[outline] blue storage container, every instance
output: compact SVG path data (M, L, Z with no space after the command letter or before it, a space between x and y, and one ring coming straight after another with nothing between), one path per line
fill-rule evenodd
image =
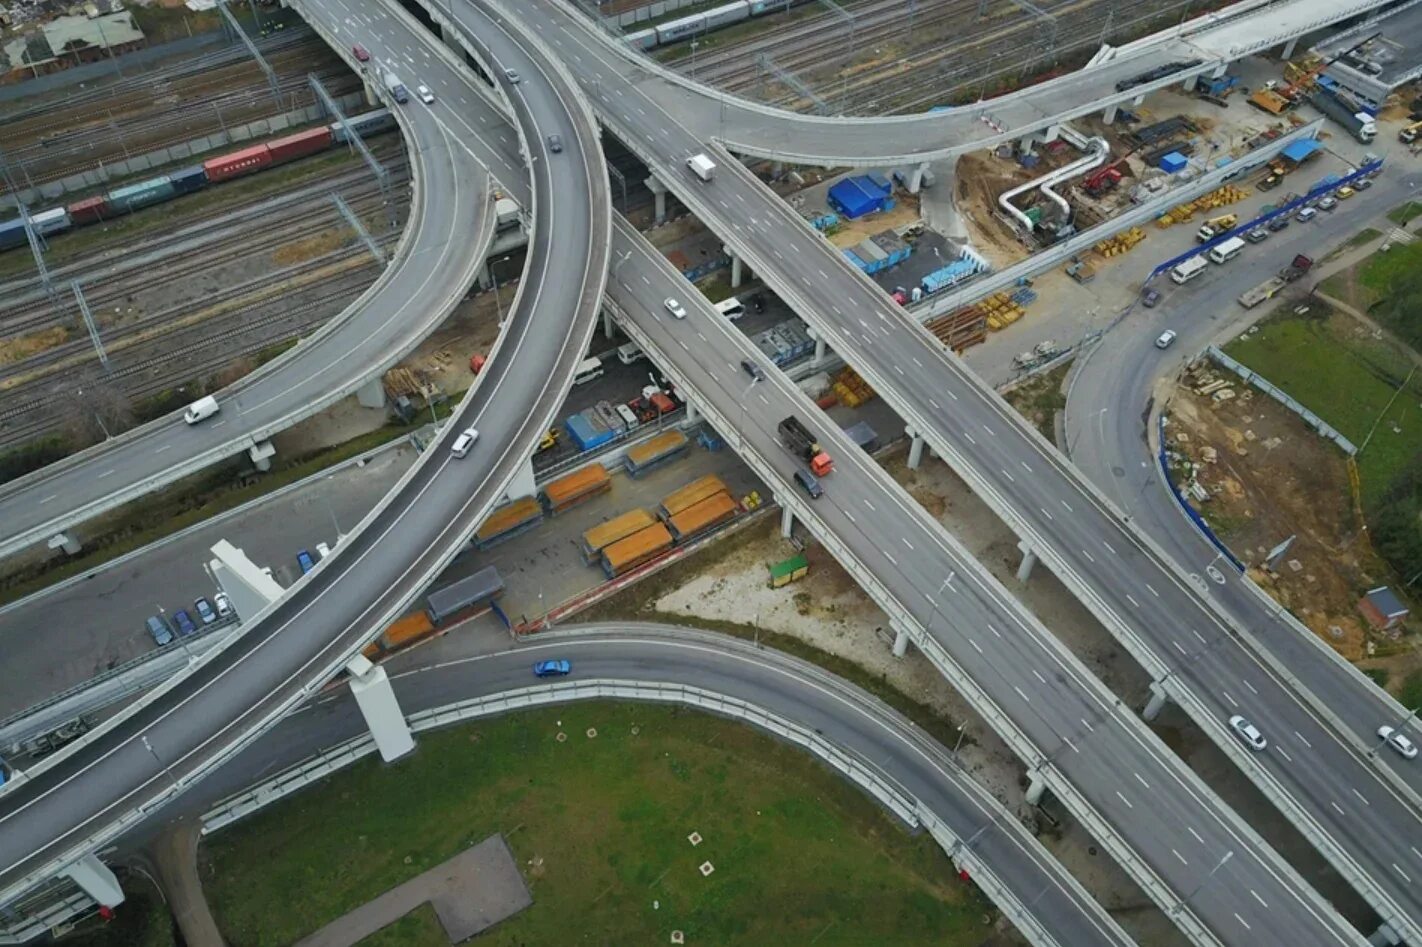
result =
M1187 161L1186 157L1178 152L1169 152L1160 159L1159 165L1160 169L1168 173L1174 174L1184 170L1187 165Z
M168 176L176 195L185 195L201 189L207 185L206 171L201 164L183 168L173 172Z
M110 207L114 213L132 212L147 206L171 199L176 192L167 175L113 190L108 194Z
M566 418L564 425L570 437L581 451L591 450L614 439L614 433L604 425L584 413L580 413Z
M15 219L0 223L0 250L18 247L26 244L27 240L23 223L17 216Z

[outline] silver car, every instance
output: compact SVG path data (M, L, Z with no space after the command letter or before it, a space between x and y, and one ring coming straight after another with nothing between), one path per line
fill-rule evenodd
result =
M1264 751L1267 747L1267 740L1254 724L1240 714L1229 717L1229 724L1239 738L1249 746L1256 751Z
M1395 751L1408 760L1418 757L1418 747L1406 736L1397 729L1390 726L1380 726L1377 731L1378 737L1383 740Z

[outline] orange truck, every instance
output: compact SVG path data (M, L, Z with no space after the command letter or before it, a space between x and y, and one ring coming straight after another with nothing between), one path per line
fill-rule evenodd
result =
M666 526L658 522L604 548L601 553L602 568L609 579L615 578L649 561L672 547L673 543L672 537Z
M817 439L793 414L779 422L778 430L785 446L792 452L807 462L812 473L818 477L824 477L833 470L833 462L828 453L823 450Z

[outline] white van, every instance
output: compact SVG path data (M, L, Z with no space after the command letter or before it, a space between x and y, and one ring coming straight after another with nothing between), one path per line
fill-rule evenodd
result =
M636 341L631 341L618 346L617 353L619 361L625 365L629 365L646 356L645 355Z
M184 412L184 420L190 425L198 423L218 413L220 407L215 397L209 395L191 403Z
M573 385L579 385L593 380L603 375L604 371L601 360L595 356L584 360L577 367L573 381Z
M1246 246L1246 242L1241 237L1233 237L1210 249L1207 254L1210 260L1217 264L1223 264L1239 255Z
M1169 270L1171 280L1182 285L1202 273L1209 266L1203 256L1196 255Z
M745 313L745 308L737 297L732 297L715 304L714 307L721 315L731 321L735 321L742 317Z

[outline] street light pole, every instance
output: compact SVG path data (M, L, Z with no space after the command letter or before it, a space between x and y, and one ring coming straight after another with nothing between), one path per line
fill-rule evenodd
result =
M172 782L176 789L179 785L178 780L167 763L163 761L151 744L146 735L141 735L141 742L148 751L164 770Z
M1411 710L1393 729L1394 733L1401 733L1406 727L1408 723L1422 711L1422 705ZM1377 754L1388 741L1388 738L1380 738L1377 746L1373 747L1366 755L1370 758L1375 758Z
M1170 909L1171 916L1176 916L1184 910L1195 895L1199 893L1212 879L1219 870L1232 858L1234 853L1230 849L1192 891L1183 899Z

